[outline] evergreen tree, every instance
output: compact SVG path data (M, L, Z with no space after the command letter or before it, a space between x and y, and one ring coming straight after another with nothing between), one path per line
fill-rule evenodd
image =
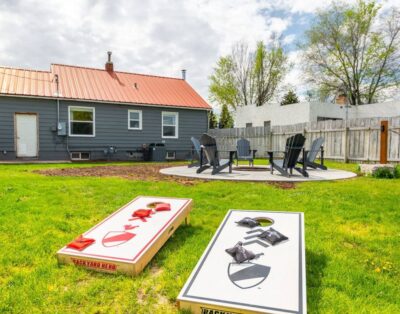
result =
M233 128L234 124L233 118L230 113L226 104L225 103L222 107L219 124L219 128Z
M289 90L284 96L281 102L281 106L286 105L297 103L299 102L299 100L296 94L293 90Z
M218 127L218 121L217 117L213 111L212 109L209 114L209 129L214 129Z

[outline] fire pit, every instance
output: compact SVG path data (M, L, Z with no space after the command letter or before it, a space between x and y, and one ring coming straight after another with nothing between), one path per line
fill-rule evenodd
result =
M238 166L233 168L234 171L252 171L257 172L268 171L270 170L269 167L255 166L256 167L246 166Z

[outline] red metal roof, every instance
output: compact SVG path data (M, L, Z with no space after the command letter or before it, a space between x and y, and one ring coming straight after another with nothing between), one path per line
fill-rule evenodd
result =
M0 67L0 95L10 95L54 98L57 94L55 79L55 73L59 78L59 90L60 98L87 101L95 101L115 103L129 103L204 109L211 109L207 103L186 81L181 79L114 71L109 73L106 70L56 64L51 64L51 71L41 71L4 67Z

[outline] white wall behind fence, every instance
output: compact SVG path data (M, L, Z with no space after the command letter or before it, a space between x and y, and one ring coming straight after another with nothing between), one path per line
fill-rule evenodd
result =
M264 121L270 121L272 126L283 125L290 125L300 123L314 122L321 118L342 119L346 119L346 110L345 106L331 103L313 102L303 102L284 106L277 103L270 103L263 106L257 107L253 105L238 107L234 114L235 122L235 127L245 127L247 123L252 123L252 126L264 126ZM400 116L400 101L392 101L381 103L364 105L348 108L348 119L362 118L391 117Z
M217 129L209 130L209 133L217 138L219 150L226 151L235 149L237 140L242 137L250 140L253 149L257 149L257 157L266 157L267 150L283 150L287 137L299 132L306 136L306 148L310 148L310 143L316 138L321 136L325 138L325 156L327 159L344 160L346 155L350 161L363 162L379 162L380 148L380 121L385 120L389 120L388 155L389 162L400 162L400 115L396 117L377 118L350 119L347 123L343 120L332 120L316 122L301 123L292 125L274 126L270 129L262 127L236 128L230 129Z
M390 101L390 102L370 104L366 105L363 105L352 108L349 109L349 118L355 119L360 118L383 117L387 117L400 116L400 101Z

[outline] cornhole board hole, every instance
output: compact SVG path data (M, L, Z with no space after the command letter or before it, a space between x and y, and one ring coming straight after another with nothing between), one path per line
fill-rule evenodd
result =
M189 309L194 313L210 314L219 313L223 314L252 313L306 313L306 284L305 261L304 222L303 213L293 212L280 212L245 210L230 210L227 214L207 248L178 296L178 304L181 309ZM264 254L247 262L237 263L225 250L236 245L239 241L243 243L243 248L256 254ZM239 226L236 222L246 217L256 218L267 217L273 222L268 226L264 224L252 228ZM272 228L287 237L288 239L273 245L259 237L261 233Z
M105 272L114 273L122 273L133 275L140 273L147 264L184 220L188 223L190 213L192 205L192 199L172 198L139 196L112 214L88 231L82 235L86 238L93 238L96 242L81 251L69 248L65 246L56 253L60 264L72 264L89 269ZM171 204L171 211L153 211L150 217L141 219L131 215L138 209L148 209L154 206L158 202Z

